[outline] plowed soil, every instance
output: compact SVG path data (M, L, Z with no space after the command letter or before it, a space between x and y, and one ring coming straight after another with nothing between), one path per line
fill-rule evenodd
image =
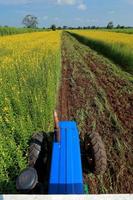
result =
M88 47L80 43L68 33L64 33L62 36L62 74L58 102L58 110L60 120L75 120L77 121L81 137L84 138L84 135L96 130L100 134L105 145L108 160L108 167L106 173L101 176L96 176L89 172L84 172L84 182L88 184L89 192L93 194L102 193L133 193L133 137L132 133L133 129L133 86L131 77L127 73L122 71L118 66L116 66L107 59L97 53Z

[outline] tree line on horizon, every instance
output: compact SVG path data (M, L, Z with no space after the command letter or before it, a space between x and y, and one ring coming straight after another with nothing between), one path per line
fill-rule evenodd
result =
M126 26L118 24L117 26L114 26L113 22L111 21L109 22L108 22L107 26L94 26L96 25L90 26L79 26L77 27L73 26L75 27L71 26L57 26L54 24L53 24L49 27L41 27L44 29L52 29L53 31L57 30L68 29L115 29L113 28L120 29L129 28L133 28L133 27ZM23 18L22 23L24 26L24 28L30 28L35 29L39 28L38 25L38 21L37 17L36 17L32 15L27 15ZM3 27L8 27L7 25Z

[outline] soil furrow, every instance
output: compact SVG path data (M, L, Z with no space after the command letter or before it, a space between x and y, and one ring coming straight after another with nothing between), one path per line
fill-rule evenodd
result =
M133 163L132 154L132 137L131 130L132 126L130 121L131 119L131 103L133 91L131 83L127 80L127 81L118 76L113 68L111 63L107 61L104 57L100 56L90 49L81 44L75 39L67 33L63 33L62 40L62 77L59 94L58 107L58 111L60 120L75 120L77 121L81 137L84 138L85 134L91 133L93 131L99 132L105 144L108 160L108 168L106 173L102 177L97 177L89 172L84 174L84 180L89 186L89 193L129 193L133 192L133 183L132 179L133 175L132 170ZM128 103L127 107L123 102ZM116 101L116 105L112 100ZM125 176L127 181L125 183Z

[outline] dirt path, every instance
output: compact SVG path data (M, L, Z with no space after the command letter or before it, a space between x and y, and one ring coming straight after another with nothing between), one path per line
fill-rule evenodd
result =
M102 138L105 144L108 158L108 167L107 171L103 176L97 177L95 175L88 173L84 173L84 180L89 186L89 193L129 193L133 192L133 174L132 170L133 164L132 150L133 152L132 144L133 140L132 135L132 124L131 122L133 118L132 112L133 108L132 101L133 103L133 85L122 72L115 67L112 63L87 47L81 44L74 38L66 33L64 33L62 37L62 78L59 95L58 113L61 113L60 120L76 120L80 131L81 137L84 138L84 135L93 131L98 131Z

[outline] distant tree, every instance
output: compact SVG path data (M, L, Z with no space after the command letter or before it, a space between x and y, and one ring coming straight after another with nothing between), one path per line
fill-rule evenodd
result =
M126 28L123 24L122 26L118 24L116 27L118 29L122 29Z
M107 29L112 29L114 26L112 21L110 21L107 25Z
M91 26L91 29L95 29L97 27L95 26Z
M32 15L26 15L23 20L22 23L23 24L28 28L37 28L38 21L37 17L36 17Z
M122 27L118 24L116 27L118 29Z
M45 29L45 27L42 28Z
M56 25L54 23L52 26L51 24L51 28L54 32L56 29Z
M67 29L68 27L67 26L63 26L63 29Z
M61 30L63 28L60 26L56 29Z
M67 29L73 30L74 28L75 27L70 27Z

